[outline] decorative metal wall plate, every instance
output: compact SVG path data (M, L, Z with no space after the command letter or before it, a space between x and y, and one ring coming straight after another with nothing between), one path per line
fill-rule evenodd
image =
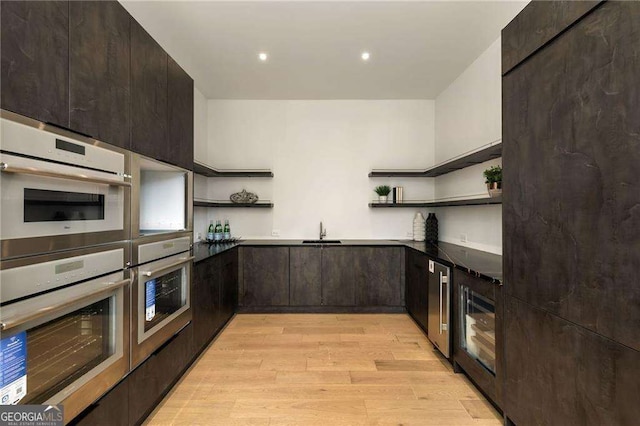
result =
M252 204L257 202L259 198L256 194L247 192L244 188L241 192L235 193L230 196L230 200L234 203L239 204Z

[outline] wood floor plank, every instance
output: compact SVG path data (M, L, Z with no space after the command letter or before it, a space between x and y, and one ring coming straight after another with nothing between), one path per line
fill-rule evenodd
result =
M454 374L443 372L409 371L376 371L372 372L368 371L350 371L351 381L354 384L369 384L373 385L396 384L422 384L427 383L435 377L444 377L452 379Z
M492 419L496 418L497 414L496 410L489 402L485 400L475 399L470 399L468 400L461 400L460 402L467 411L472 418L477 419Z
M293 416L299 418L324 419L325 421L333 419L338 419L347 420L351 418L362 419L366 414L366 410L364 400L353 399L331 400L305 400L295 399L289 400L285 399L269 400L245 399L238 399L230 415L231 418L258 418L289 417ZM460 405L460 408L466 415L466 411Z
M440 360L375 360L377 371L446 371Z
M306 426L383 425L497 426L501 424L500 416L465 376L453 373L449 362L438 353L415 323L406 314L242 314L235 317L227 327L204 352L147 420L147 425L302 425Z
M354 327L332 326L308 326L306 327L285 327L283 333L286 334L305 334L309 335L316 334L364 334L364 327Z
M458 401L407 400L365 400L365 404L368 416L373 419L378 418L387 418L394 417L399 420L411 418L429 418L433 419L437 418L446 419L465 419L469 421L472 419L470 415Z
M276 379L276 383L301 384L351 384L351 377L348 371L308 371L302 372L282 371L277 373Z

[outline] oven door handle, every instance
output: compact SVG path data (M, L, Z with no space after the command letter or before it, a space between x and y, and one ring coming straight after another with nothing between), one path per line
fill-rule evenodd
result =
M7 320L0 321L0 330L5 331L23 324L51 314L62 311L78 303L95 297L102 294L109 293L126 285L131 283L131 279L124 279L124 280L109 284L106 285L98 290L91 293L76 297L59 304L49 306L32 313L21 316L16 316Z
M167 265L155 270L151 271L140 272L142 273L140 274L148 277L150 277L157 274L167 270L191 261L196 257L194 256L190 256L190 257L182 259L180 261Z
M80 175L60 173L58 172L33 168L29 168L13 167L6 163L2 162L0 165L0 171L4 173L24 174L37 176L57 178L78 181L88 183L102 184L112 186L131 187L131 182L121 181L91 177Z

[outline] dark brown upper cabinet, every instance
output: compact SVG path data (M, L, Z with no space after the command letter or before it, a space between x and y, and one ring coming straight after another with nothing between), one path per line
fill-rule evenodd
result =
M143 155L160 160L167 160L166 149L167 140L168 98L168 56L162 47L131 17L131 146L132 150Z
M636 2L606 2L503 78L504 185L506 197L503 206L505 264L504 270L507 294L636 350L640 350L640 289L637 278L639 264L640 222L637 166L640 162L638 143L640 104L640 87L638 83L638 35L640 31L640 8ZM563 182L548 186L547 182Z
M584 0L580 1L538 1L531 7L524 8L509 24L502 32L502 73L505 74L556 37L597 6L602 3L602 0Z
M1 29L1 84L1 108L42 121L65 127L69 124L69 2L65 1L0 1Z
M130 33L130 16L117 1L72 1L69 5L69 51L70 127L105 142L124 148L130 148L130 58L131 54Z
M193 170L194 105L194 90L193 81L190 77L173 59L168 57L168 131L167 156L166 160L186 169Z

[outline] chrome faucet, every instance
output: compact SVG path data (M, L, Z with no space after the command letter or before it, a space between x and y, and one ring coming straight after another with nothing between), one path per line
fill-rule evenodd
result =
M323 224L321 220L320 225L320 230L319 239L321 240L325 237L326 237L327 232L325 227L323 231Z

